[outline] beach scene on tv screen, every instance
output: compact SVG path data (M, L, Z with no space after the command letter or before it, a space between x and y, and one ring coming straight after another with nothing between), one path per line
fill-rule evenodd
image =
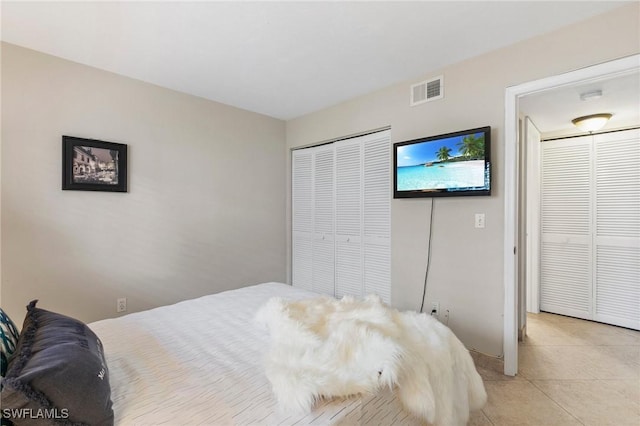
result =
M485 187L485 148L484 133L477 133L433 140L412 144L397 146L397 191L432 190L452 190L481 189Z

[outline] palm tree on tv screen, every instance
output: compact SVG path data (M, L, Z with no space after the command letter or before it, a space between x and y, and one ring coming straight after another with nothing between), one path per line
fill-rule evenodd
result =
M474 159L484 159L484 136L482 135L477 137L476 135L468 135L463 138L463 140L457 144L463 156L469 160Z
M442 146L437 152L437 156L439 160L444 161L448 160L450 157L451 148L449 148L445 146Z

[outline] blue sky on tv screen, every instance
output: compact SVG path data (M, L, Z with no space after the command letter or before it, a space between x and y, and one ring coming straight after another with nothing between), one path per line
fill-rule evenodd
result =
M441 139L437 139L420 143L397 146L397 161L398 167L402 167L420 165L428 162L439 161L437 153L442 147L446 147L451 150L449 154L453 158L461 155L458 144L468 135L462 135L454 137ZM475 136L478 137L482 136L482 133L476 133Z

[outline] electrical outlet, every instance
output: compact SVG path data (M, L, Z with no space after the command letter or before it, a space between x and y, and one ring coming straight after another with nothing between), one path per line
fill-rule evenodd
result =
M120 313L121 312L125 312L127 309L127 299L125 298L119 298L117 299L116 312Z
M439 302L432 302L431 307L431 315L437 317L440 310L440 307Z

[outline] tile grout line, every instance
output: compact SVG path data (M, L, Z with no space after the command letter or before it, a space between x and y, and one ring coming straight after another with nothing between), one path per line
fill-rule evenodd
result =
M491 426L495 426L495 424L491 419L488 414L487 415L482 408L481 411L484 417L491 425Z
M566 408L561 404L545 392L533 382L531 380L527 379L532 386L533 386L560 408L582 425L586 424L582 421ZM562 380L556 380L559 381L564 381ZM596 380L598 379L593 379Z

